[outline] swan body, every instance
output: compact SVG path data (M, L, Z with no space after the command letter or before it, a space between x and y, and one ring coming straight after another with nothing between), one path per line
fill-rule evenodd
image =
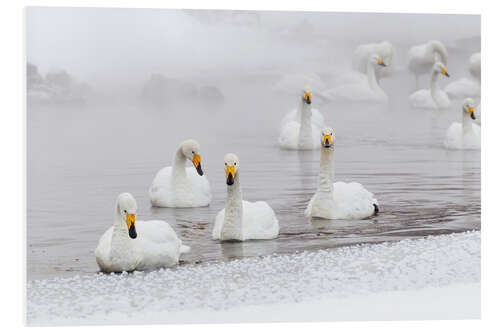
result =
M280 134L278 141L281 149L304 150L319 149L320 145L317 141L312 139L318 136L322 128L317 124L323 124L324 122L323 116L316 110L312 109L311 91L307 87L303 92L298 110L297 110L286 115L282 122Z
M426 43L419 45L414 46L410 48L408 56L409 56L409 61L408 66L410 71L417 76L430 72L432 67L433 67L434 63L439 62L447 66L448 58L448 53L446 48L442 42L435 40L431 40Z
M123 193L117 198L114 223L101 237L95 252L97 264L103 272L117 272L139 270L147 270L165 267L171 267L177 264L182 253L189 252L190 248L184 245L170 225L166 222L157 220L147 221L135 221L137 206L136 201L130 193Z
M308 217L314 217L328 219L362 219L372 216L378 212L378 203L371 192L367 191L362 185L356 182L347 183L343 182L337 182L333 183L334 177L334 151L333 147L334 143L333 130L330 128L326 128L322 131L321 140L322 147L321 152L320 166L319 187L309 202L304 214Z
M367 75L361 75L358 73L353 74L353 80L343 84L340 84L333 88L328 90L324 93L330 100L335 101L360 102L370 102L387 103L388 97L379 84L376 77L376 67L386 67L386 65L378 55L372 54L367 65Z
M359 72L366 74L368 73L368 64L370 60L370 56L373 54L378 54L382 60L387 66L385 67L381 66L377 66L375 70L375 75L378 81L381 77L386 77L391 75L393 66L394 49L391 43L387 41L384 41L379 43L375 43L365 44L358 46L354 53L353 60L353 69Z
M447 85L444 90L448 96L452 99L463 99L468 97L477 98L481 98L481 87L478 81L472 79L466 78L462 78Z
M463 101L462 110L462 114L463 116L462 123L455 122L451 124L446 133L446 136L444 141L444 145L447 149L462 150L469 150L480 149L481 145L481 127L471 121L475 119L473 101L471 98L467 98Z
M264 201L250 202L242 200L239 175L239 161L237 156L233 154L227 154L224 159L225 160L227 191L227 197L225 207L216 216L214 228L212 234L213 239L225 241L228 240L235 240L242 241L254 239L273 239L277 237L279 232L279 223L272 208Z
M430 89L422 89L415 92L409 96L409 100L410 104L413 108L430 109L441 109L448 108L450 104L450 101L447 94L440 87L438 83L438 79L440 74L450 77L444 65L438 62L433 65L432 69L431 80L431 84Z
M203 174L201 167L200 146L195 140L186 140L180 146L175 153L173 165L164 168L159 171L155 177L149 190L150 199L153 206L162 207L197 207L208 206L211 201L211 193L210 186L207 179ZM191 160L195 167L186 167L186 160Z

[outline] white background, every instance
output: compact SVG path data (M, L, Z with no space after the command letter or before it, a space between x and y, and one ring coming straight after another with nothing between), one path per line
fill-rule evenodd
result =
M498 1L424 0L407 1L397 0L352 0L348 1L292 0L285 1L257 0L232 1L216 0L155 1L151 0L133 1L118 0L12 1L2 1L0 12L0 140L1 150L0 185L1 189L0 206L0 331L7 332L24 328L25 280L26 143L24 90L25 64L24 39L24 6L132 7L153 8L184 8L327 11L364 12L474 14L482 14L482 107L483 111L482 130L482 276L482 321L372 322L351 322L284 324L150 326L50 328L29 328L38 331L82 331L86 330L131 332L145 329L152 331L198 332L202 330L209 332L248 332L256 330L298 332L358 331L363 332L460 332L499 331L500 308L498 303L500 278L498 273L500 262L500 237L499 218L500 194L496 191L500 187L498 173L500 169L500 89L499 78L500 6Z

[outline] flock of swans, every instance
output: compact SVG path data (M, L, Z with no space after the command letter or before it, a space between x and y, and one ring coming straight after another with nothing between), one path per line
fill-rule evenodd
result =
M313 105L313 92L311 86L315 86L315 96L328 100L344 100L356 102L387 102L388 97L379 84L380 79L392 75L394 49L388 41L376 44L368 44L358 47L353 58L354 75L337 77L335 85L327 89L319 77L295 75L283 78L279 87L290 90L296 81L308 81L308 86L301 91L298 107L283 117L278 142L280 148L286 150L320 150L319 185L304 211L305 217L329 219L364 219L379 213L378 202L372 193L356 182L334 182L334 159L335 135L333 129L325 125L324 117ZM136 221L137 204L131 193L122 193L117 197L114 223L101 237L95 252L97 264L103 272L115 272L152 269L177 265L181 254L188 252L190 248L184 245L170 225L163 221ZM450 77L446 68L449 53L440 41L431 41L410 48L408 69L417 77L424 73L431 73L430 89L417 90L409 96L409 104L415 108L443 109L450 106L450 98L464 98L462 105L462 123L453 123L446 132L444 146L449 149L480 149L480 126L474 123L475 118L473 97L480 97L480 53L471 55L469 70L474 79L462 79L452 83L445 90L441 89L438 82L440 76ZM224 158L224 167L227 190L225 207L215 217L212 234L213 240L230 241L240 241L277 238L279 232L279 222L272 208L265 201L251 202L243 200L240 185L240 161L235 154L229 153ZM158 207L201 207L210 205L212 197L209 182L201 167L201 148L197 141L190 139L181 143L174 155L173 165L161 169L156 175L149 189L149 195L152 205Z

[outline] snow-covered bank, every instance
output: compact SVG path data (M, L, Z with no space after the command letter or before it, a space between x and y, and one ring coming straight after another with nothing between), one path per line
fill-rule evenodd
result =
M402 319L445 319L478 318L480 310L480 232L468 232L390 243L348 247L322 251L239 260L221 263L186 266L173 270L164 270L148 273L89 276L28 282L28 325L147 323L271 321Z

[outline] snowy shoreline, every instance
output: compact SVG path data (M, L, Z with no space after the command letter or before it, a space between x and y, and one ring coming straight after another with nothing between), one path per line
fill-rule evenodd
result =
M163 270L146 273L137 272L132 274L77 276L71 278L29 281L27 288L27 325L194 323L225 322L340 320L441 319L471 319L480 317L480 292L481 232L469 232L405 240L398 242L355 246L287 255L243 259L212 264L183 266L173 270Z

